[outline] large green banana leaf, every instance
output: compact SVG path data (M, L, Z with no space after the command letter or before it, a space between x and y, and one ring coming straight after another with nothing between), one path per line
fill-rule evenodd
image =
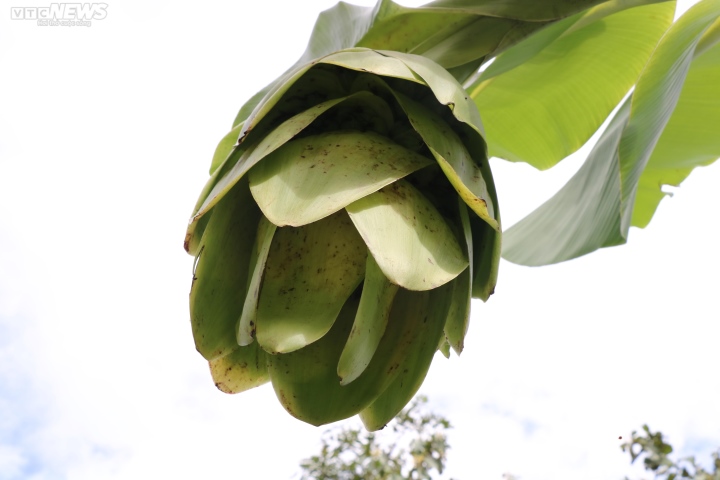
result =
M462 82L472 75L483 62L551 23L600 4L613 4L617 10L640 4L653 3L658 0L584 0L580 1L566 0L541 1L527 0L509 2L501 0L439 0L418 8L403 7L389 0L379 0L375 8L361 7L342 2L320 14L314 28L306 50L296 64L285 75L291 74L293 69L334 52L353 47L363 47L423 55L449 70ZM234 122L234 127L243 122L276 84L287 79L282 77L253 96L240 110Z
M720 44L717 36L720 31L720 20L716 20L711 29L704 34L695 50L695 58L691 65L675 109L660 137L639 180L632 217L632 226L645 227L652 217L661 199L666 195L661 189L662 185L678 186L690 173L695 167L710 164L720 157Z
M720 20L720 0L703 0L687 12L664 35L639 78L633 95L625 101L583 166L561 191L530 215L505 232L503 256L509 260L520 264L539 265L559 262L585 254L601 247L625 243L630 225L645 226L650 219L663 195L661 188L663 184L678 184L694 167L711 163L720 156L720 47L718 31Z
M513 161L523 161L541 169L549 168L581 147L599 127L635 82L662 35L672 23L675 2L664 2L618 11L615 5L604 5L562 21L531 37L502 54L467 90L475 100L486 130L490 155Z

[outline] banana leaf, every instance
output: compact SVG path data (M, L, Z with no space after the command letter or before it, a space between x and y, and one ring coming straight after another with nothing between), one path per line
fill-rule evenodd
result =
M588 253L598 248L625 243L631 225L646 226L664 195L661 189L663 184L677 185L697 166L710 164L720 156L720 108L720 37L718 33L720 13L720 0L703 0L681 17L662 38L639 78L633 94L622 105L581 169L558 193L535 211L505 232L503 257L513 262L528 265L540 265L560 262Z
M281 77L250 98L241 108L233 123L233 128L243 122L272 90L277 83L281 83L297 68L337 51L353 47L362 47L422 55L454 73L461 83L475 73L481 64L530 35L557 21L601 4L612 4L619 10L637 5L653 3L658 0L613 1L601 0L558 0L538 2L531 0L515 1L439 0L418 8L404 7L389 0L379 0L375 7L361 7L342 2L320 14L313 30L306 50L297 62Z

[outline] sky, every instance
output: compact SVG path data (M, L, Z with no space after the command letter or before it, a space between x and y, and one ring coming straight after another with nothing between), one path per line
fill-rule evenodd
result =
M0 29L0 273L0 480L184 478L293 478L302 459L316 452L323 429L305 425L285 413L268 385L237 395L224 395L213 387L205 362L193 347L187 303L193 260L181 249L187 220L204 181L215 144L226 132L241 104L295 61L301 54L317 13L333 5L331 0L256 2L109 2L106 17L88 27L38 26L35 22L10 20L9 7L48 5L34 0L3 0L4 15ZM436 359L420 392L429 396L431 407L452 421L448 475L458 479L497 479L509 471L525 480L618 479L631 472L618 440L645 423L664 432L679 451L705 458L720 445L717 357L719 336L717 297L720 229L708 204L720 181L717 165L697 170L661 207L647 230L632 229L629 243L556 266L529 268L502 262L497 292L486 305L476 300L463 356ZM579 155L547 173L493 159L492 163L506 227L517 221L557 190L581 164Z

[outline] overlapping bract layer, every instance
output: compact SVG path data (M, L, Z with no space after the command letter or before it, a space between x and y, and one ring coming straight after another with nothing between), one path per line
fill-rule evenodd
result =
M497 203L478 114L460 85L440 67L421 57L359 48L338 52L292 71L261 102L250 116L222 140L213 160L212 175L199 200L188 229L185 247L197 260L190 297L193 334L198 351L209 361L214 381L223 392L235 393L271 381L281 403L293 416L317 426L359 414L369 429L381 428L401 410L419 388L437 350L461 352L467 327L471 295L486 300L496 284L500 231Z

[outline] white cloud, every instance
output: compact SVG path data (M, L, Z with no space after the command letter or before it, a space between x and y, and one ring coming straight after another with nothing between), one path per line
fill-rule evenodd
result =
M15 447L3 445L0 445L0 471L4 472L3 475L12 478L19 477L27 461L24 457L19 447Z

